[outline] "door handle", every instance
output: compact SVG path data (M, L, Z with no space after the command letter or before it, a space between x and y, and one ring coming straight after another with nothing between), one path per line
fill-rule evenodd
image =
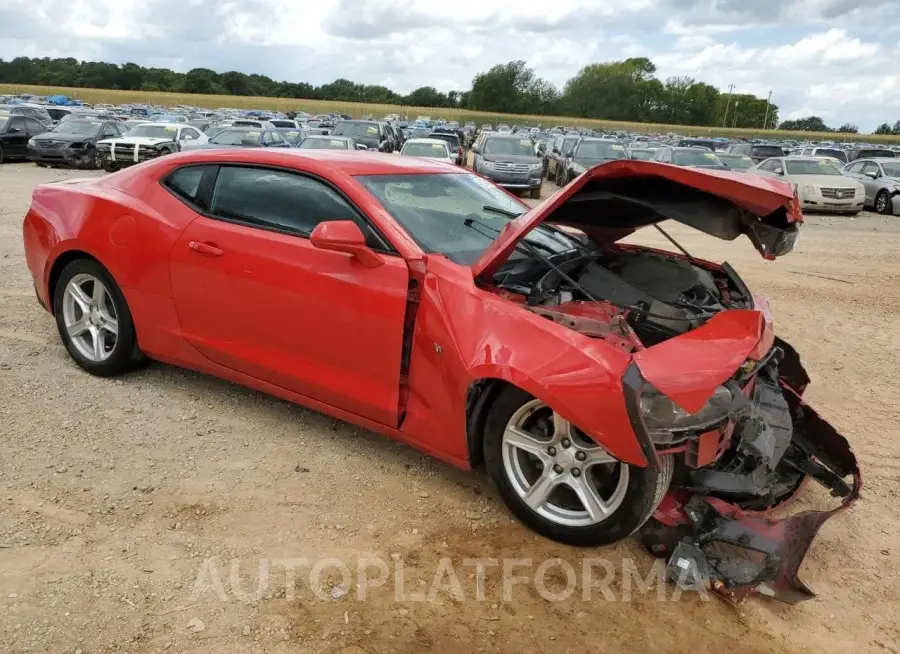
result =
M213 256L222 256L224 251L210 243L191 241L189 243L189 247L196 252Z

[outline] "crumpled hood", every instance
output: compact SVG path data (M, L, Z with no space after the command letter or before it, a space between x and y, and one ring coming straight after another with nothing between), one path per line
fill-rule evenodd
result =
M745 234L764 258L773 259L791 251L802 219L800 204L790 183L765 177L721 170L694 169L647 161L618 160L591 168L542 204L526 212L506 225L496 239L473 266L473 276L491 275L501 266L522 238L541 223L546 222L571 226L584 232L598 243L613 243L646 226L672 219L724 240L731 240Z

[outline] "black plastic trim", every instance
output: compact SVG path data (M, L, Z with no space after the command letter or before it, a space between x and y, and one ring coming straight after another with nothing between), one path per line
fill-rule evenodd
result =
M660 466L658 455L642 418L640 407L640 396L644 380L636 363L631 362L626 369L622 379L623 391L627 413L636 437L650 468L658 470Z

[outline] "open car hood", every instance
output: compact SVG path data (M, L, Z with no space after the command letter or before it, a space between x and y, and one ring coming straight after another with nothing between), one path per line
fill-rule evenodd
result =
M743 234L748 236L763 257L769 259L786 254L793 249L802 215L799 202L790 184L774 179L737 172L680 167L662 163L633 160L618 160L599 165L588 170L541 205L534 207L506 225L496 239L473 266L473 276L492 275L505 261L521 239L538 225L545 222L571 226L584 232L597 243L613 243L646 226L672 219L724 240L732 240Z

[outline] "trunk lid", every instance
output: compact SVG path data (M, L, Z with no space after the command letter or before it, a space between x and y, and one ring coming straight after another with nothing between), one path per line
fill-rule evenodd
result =
M731 240L745 234L764 258L771 259L788 253L793 249L802 215L798 200L791 184L770 178L725 170L692 169L654 162L633 160L618 160L591 168L542 204L531 209L509 223L473 266L473 276L490 276L502 265L521 239L538 225L547 222L573 227L585 232L597 243L613 243L646 226L672 219L724 240Z

